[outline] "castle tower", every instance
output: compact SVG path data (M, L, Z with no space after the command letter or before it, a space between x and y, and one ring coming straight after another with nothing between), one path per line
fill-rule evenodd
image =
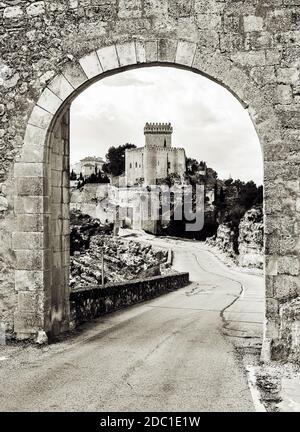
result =
M145 147L154 147L171 148L172 144L172 137L173 129L170 123L146 123L144 128L145 142Z

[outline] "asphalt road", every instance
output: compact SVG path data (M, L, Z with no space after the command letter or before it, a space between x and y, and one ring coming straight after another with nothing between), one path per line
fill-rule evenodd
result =
M233 345L225 335L229 332L237 337L252 331L254 337L260 338L262 327L262 297L258 292L263 289L262 277L247 275L229 270L210 253L187 243L157 239L156 243L175 249L174 266L179 270L189 271L193 284L187 287L153 300L104 317L83 327L82 331L75 338L41 349L29 347L20 351L13 351L0 359L0 411L255 411L245 372Z

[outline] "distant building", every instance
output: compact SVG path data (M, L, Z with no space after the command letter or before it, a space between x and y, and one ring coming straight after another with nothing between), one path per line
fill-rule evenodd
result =
M88 178L91 174L95 173L96 169L99 171L102 171L102 168L105 163L106 162L102 159L104 158L93 156L95 157L86 157L80 160L81 161L72 165L71 166L71 171L72 171L78 176L79 176L81 172L84 179Z
M185 150L182 148L172 148L172 137L173 129L170 123L146 123L144 130L145 140L145 146L139 148L127 149L125 155L125 177L127 186L131 186L139 184L148 185L156 185L158 180L166 179L168 175L175 174L181 177L186 173L186 161Z

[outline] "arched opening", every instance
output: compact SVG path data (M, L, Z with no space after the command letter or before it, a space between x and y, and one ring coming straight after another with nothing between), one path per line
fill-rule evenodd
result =
M56 334L68 329L70 320L69 301L69 245L68 241L69 223L69 198L68 194L69 182L69 117L70 103L86 88L98 80L131 68L150 66L171 66L202 74L220 83L227 88L247 107L250 103L251 113L255 118L257 101L261 97L253 82L248 82L248 87L241 84L241 78L247 78L236 68L225 80L221 73L197 63L197 49L195 44L178 40L175 54L172 60L156 59L148 56L145 44L133 41L127 43L100 48L97 52L93 52L81 59L78 64L69 64L45 89L33 111L29 120L24 143L22 158L16 165L32 172L32 181L40 185L31 193L29 205L34 207L35 219L40 218L43 224L41 231L33 235L20 231L18 236L29 243L33 237L37 243L37 247L43 258L37 264L33 255L29 257L31 261L21 275L29 280L39 276L39 283L35 295L36 303L24 309L20 302L17 309L15 330L21 337L35 334L37 329ZM25 206L22 210L25 215L32 216L32 210ZM225 59L219 58L225 69L229 67ZM22 182L22 170L19 169L17 174ZM256 98L251 107L251 98Z

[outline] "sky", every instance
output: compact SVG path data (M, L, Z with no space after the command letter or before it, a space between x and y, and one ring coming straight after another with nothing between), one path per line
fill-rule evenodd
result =
M109 146L118 146L129 142L139 147L144 145L143 129L146 122L171 122L173 127L173 147L184 147L187 157L192 157L198 160L206 161L208 166L216 170L220 179L232 178L246 181L253 180L258 184L262 184L263 173L262 154L260 144L252 122L247 111L229 91L207 78L192 72L168 67L147 67L119 73L103 79L92 85L76 98L71 107L71 164L87 156L100 156L104 158Z

